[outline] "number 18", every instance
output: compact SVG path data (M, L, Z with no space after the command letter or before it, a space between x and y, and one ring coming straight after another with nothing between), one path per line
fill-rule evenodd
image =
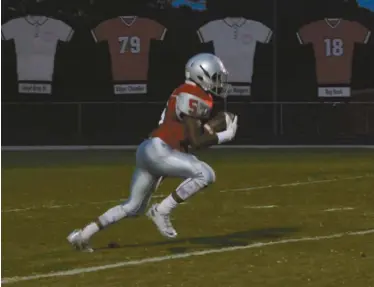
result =
M338 57L343 55L344 51L344 48L342 39L336 38L334 39L324 39L325 47L325 55L329 57L334 56Z

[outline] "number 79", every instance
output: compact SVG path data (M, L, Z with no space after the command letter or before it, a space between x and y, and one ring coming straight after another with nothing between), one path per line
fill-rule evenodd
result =
M129 37L125 36L127 37L118 37L118 40L120 44L120 54L123 54L127 52L136 53L140 53L140 38L136 36Z

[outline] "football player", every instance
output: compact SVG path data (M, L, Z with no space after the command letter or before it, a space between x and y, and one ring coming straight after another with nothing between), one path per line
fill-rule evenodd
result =
M229 89L227 81L227 72L221 60L213 54L202 53L192 57L185 66L186 79L185 83L175 89L168 101L165 109L162 114L159 126L151 133L150 137L139 145L136 152L136 169L133 175L130 190L130 196L127 201L110 209L100 216L81 230L75 230L66 238L78 250L93 251L88 244L89 239L97 232L126 217L133 217L143 213L149 202L151 196L161 182L164 177L177 177L185 179L173 192L158 204L154 204L148 211L147 215L155 224L162 235L169 238L175 238L177 234L170 221L170 214L173 209L192 196L215 181L215 172L208 164L188 153L188 148L198 149L231 141L235 136L237 128L237 117L226 117L226 130L216 133L210 133L202 132L201 120L208 119L213 106L213 100L212 95L225 97Z

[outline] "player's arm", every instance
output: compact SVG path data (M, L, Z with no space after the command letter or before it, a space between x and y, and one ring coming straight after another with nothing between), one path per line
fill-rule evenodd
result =
M216 144L221 144L230 141L235 137L237 129L237 116L232 117L227 113L221 113L223 114L218 116L211 121L216 121L218 127L222 122L226 128L222 131L218 132L214 132L215 129L207 130L207 132L201 132L201 126L200 121L192 117L185 117L184 120L185 125L185 129L190 146L194 149L198 149Z
M194 149L201 149L201 148L216 144L218 143L218 137L214 134L208 134L204 133L201 124L200 119L203 113L205 107L200 98L189 93L181 92L176 98L176 114L180 121L182 121L186 135L187 145Z
M218 144L219 139L216 133L211 134L209 133L203 133L200 121L197 119L191 116L187 115L183 115L182 118L184 124L187 137L189 145L195 150L214 145Z
M215 133L216 132L208 133L204 132L199 119L200 114L200 118L206 108L196 97L190 94L186 93L182 93L177 96L176 103L176 113L182 122L183 121L188 142L189 146L190 146L194 149L199 149L210 146L216 144L220 144L231 140L235 136L236 130L237 125L229 117L225 117L223 121L226 121L226 130L221 132Z

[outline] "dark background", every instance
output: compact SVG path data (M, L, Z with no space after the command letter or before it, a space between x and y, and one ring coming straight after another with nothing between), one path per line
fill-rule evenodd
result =
M251 97L229 97L228 110L240 115L240 125L237 138L233 144L374 144L374 92L355 92L349 100L336 98L328 103L318 98L314 55L311 44L302 46L297 42L296 33L301 26L316 20L338 17L359 22L374 32L374 13L357 6L356 1L330 0L248 0L217 0L207 1L207 11L195 11L188 7L172 8L167 1L122 0L100 1L71 0L17 1L2 1L2 24L12 19L30 14L49 16L63 21L73 27L75 33L70 43L59 43L56 54L53 85L53 95L19 95L17 89L16 58L13 41L2 41L2 145L47 145L108 144L112 145L137 144L156 126L165 104L173 89L184 81L184 65L188 58L199 52L214 52L211 44L200 44L195 31L205 23L226 17L243 17L262 22L273 30L274 36L270 44L257 44ZM95 44L89 31L107 18L134 15L155 19L169 30L164 41L152 41L151 48L147 95L114 95L111 79L110 58L107 43ZM356 44L353 63L352 90L359 91L374 88L374 34L367 45ZM217 100L217 109L222 108L222 103Z

